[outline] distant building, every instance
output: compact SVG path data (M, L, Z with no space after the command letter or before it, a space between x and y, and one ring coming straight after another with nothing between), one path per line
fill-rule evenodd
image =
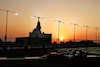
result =
M2 43L2 40L0 38L0 43Z
M0 44L2 44L2 40L0 38Z
M29 32L29 37L26 37L16 38L16 43L23 44L50 44L51 42L51 40L52 34L47 34L43 33L45 32L41 33L41 28L39 20L36 27L32 32Z

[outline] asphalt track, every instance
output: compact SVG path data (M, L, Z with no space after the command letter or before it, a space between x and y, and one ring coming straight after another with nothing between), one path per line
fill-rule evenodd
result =
M1 62L3 60L40 60L41 56L34 56L32 57L0 57ZM87 58L100 58L100 55L87 55Z
M98 66L100 62L100 58L94 58L94 59L80 60L81 59L76 60L72 60L60 61L47 61L33 60L4 60L0 61L0 67L74 67L72 66L81 67L87 67L87 66L91 67L91 65L95 67L97 67L97 64Z
M95 66L99 65L100 61L100 57L99 57L95 55L89 55L88 58L83 60L84 59L76 59L72 60L74 59L60 60L54 60L50 61L46 60L40 60L40 56L28 57L0 57L0 67L74 67L72 66L79 67L85 67L89 66L90 67L91 65L95 67Z
M46 60L40 60L40 56L28 57L0 57L0 67L74 67L72 66L81 67L85 67L89 66L90 67L91 65L95 67L95 66L99 65L100 61L100 57L99 57L95 55L89 55L87 59L74 59L60 60L54 60L50 61Z

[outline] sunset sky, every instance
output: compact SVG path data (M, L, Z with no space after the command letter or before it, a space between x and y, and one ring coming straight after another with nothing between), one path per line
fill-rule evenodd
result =
M74 37L74 25L71 25L71 23L75 23L80 25L78 26L76 26L75 28L76 39L86 39L86 28L82 26L87 25L91 27L91 28L88 28L87 31L88 40L94 40L95 38L95 29L92 28L97 27L100 28L100 0L0 0L0 9L3 9L18 12L19 15L17 16L12 13L9 13L8 22L8 41L15 41L15 38L18 37L27 37L29 36L29 32L32 32L35 27L36 27L38 19L36 18L31 18L32 14L34 16L38 16L46 18L46 20L45 21L41 19L40 21L41 23L41 31L47 33L47 34L51 34L52 32L52 39L57 39L58 37L58 22L54 22L54 20L58 20L66 22L64 23L66 24L61 23L60 26L60 38L69 39L73 39ZM1 38L4 42L4 38L6 29L6 12L2 11L0 11L0 40ZM98 37L100 32L98 29Z

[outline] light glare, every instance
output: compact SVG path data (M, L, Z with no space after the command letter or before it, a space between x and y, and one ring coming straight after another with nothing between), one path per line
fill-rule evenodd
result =
M46 20L45 18L44 20Z
M18 13L15 13L15 15L18 15Z
M72 23L71 24L72 26Z
M63 38L60 39L63 40Z
M31 16L31 18L34 18L34 16Z
M56 22L56 20L53 21Z

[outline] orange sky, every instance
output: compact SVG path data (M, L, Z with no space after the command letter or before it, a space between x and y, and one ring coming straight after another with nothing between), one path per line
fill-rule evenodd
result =
M88 35L87 35L89 40L94 40L95 38L95 29L93 29L93 27L97 27L100 28L99 25L100 27L100 0L0 0L0 9L4 9L17 12L20 14L17 16L12 13L9 13L8 24L8 41L14 41L16 37L28 37L30 32L36 27L37 22L37 18L31 18L31 15L38 16L46 18L46 20L45 21L41 19L40 21L41 23L41 31L50 34L48 33L52 33L52 37L53 39L57 39L58 37L58 23L56 22L52 22L55 20L60 20L65 22L65 24L60 23L60 38L69 39L73 39L74 31L74 26L70 24L73 23L79 24L79 26L76 26L76 39L86 39L86 28L82 26L87 25L91 27L92 28L88 28ZM4 38L6 29L5 30L6 22L6 12L2 11L0 11L0 37L4 42ZM100 32L98 29L98 37Z

